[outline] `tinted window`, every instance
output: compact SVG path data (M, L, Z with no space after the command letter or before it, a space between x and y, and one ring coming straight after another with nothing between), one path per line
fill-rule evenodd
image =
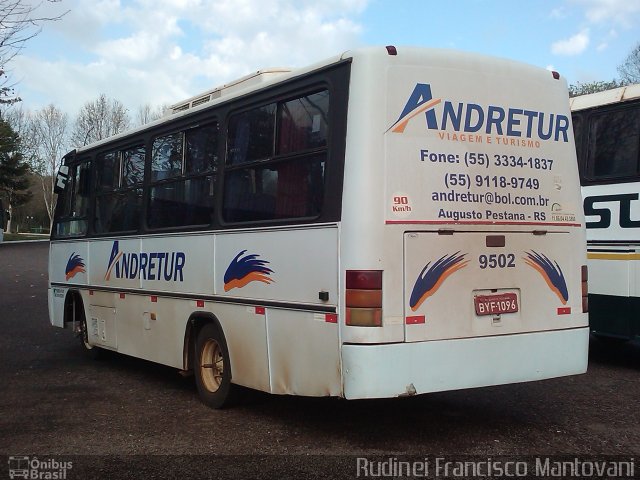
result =
M151 188L148 215L148 224L150 228L163 228L187 225L206 225L210 223L213 211L214 187L213 177L207 176L169 182L164 182Z
M185 137L186 150L185 155L185 174L194 174L216 170L217 165L218 125L216 123L206 126L190 130L186 132Z
M317 92L234 115L229 120L230 147L227 152L224 183L223 217L226 222L244 222L316 217L321 214L323 200L325 164L327 156L327 142L329 99L328 90ZM273 132L272 125L266 121L275 110L277 120L275 134L278 139L277 144L268 133ZM262 125L262 129L251 129L255 125ZM244 166L247 161L254 161L250 166ZM260 123L257 118L265 118ZM237 145L247 145L246 149Z
M584 167L585 169L585 162L583 149L584 129L584 124L583 117L575 113L572 117L572 121L574 133L575 143L578 165L580 173L580 177L583 178L585 174Z
M138 230L142 201L142 183L144 179L145 161L145 149L142 145L100 155L97 159L97 194L95 199L94 220L93 225L96 233L131 232Z
M151 174L151 181L156 181L181 175L182 171L182 163L183 135L181 131L170 135L156 138L153 143L152 153Z
M327 127L329 100L328 91L323 91L283 103L278 110L278 145L277 154L283 154L292 153L327 146Z
M127 187L142 183L144 179L145 154L145 150L144 146L139 146L122 151L122 158L123 165L122 174L122 186Z
M589 158L588 162L593 179L623 177L638 175L638 167L640 136L640 109L625 109L623 110L594 115L590 121L589 142Z
M231 222L256 221L318 216L321 212L324 182L325 154L251 168L228 171L225 176L224 219Z
M88 223L87 218L90 203L91 185L90 177L91 173L91 162L84 162L69 168L69 178L64 192L57 201L61 203L57 210L56 215L60 217L56 224L55 231L55 235L59 237L83 235L87 233L87 227Z
M202 226L209 225L213 218L215 183L217 167L218 124L214 122L203 126L156 139L154 143L154 162L152 166L152 183L148 191L147 225L152 229L169 228L185 226Z
M119 187L120 165L118 152L110 152L103 154L97 156L97 184L98 190L105 191L112 190Z
M275 129L275 118L276 104L271 104L232 116L229 121L227 163L233 165L268 158L273 154Z
M97 233L134 231L138 229L142 202L142 188L137 188L132 190L102 195L96 198L95 227Z

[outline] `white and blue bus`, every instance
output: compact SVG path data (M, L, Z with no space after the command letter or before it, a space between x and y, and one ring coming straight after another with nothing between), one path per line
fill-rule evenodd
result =
M52 325L76 329L89 353L111 350L193 372L204 403L219 408L231 402L238 385L276 394L344 397L348 399L392 397L544 379L586 372L589 334L586 310L586 242L566 82L557 73L505 60L445 50L385 47L351 51L303 69L261 71L178 104L160 121L73 151L65 156L51 241L49 305Z
M589 275L589 305L590 325L593 333L603 339L631 340L640 336L640 95L640 85L631 85L602 92L571 98L571 105L586 219Z

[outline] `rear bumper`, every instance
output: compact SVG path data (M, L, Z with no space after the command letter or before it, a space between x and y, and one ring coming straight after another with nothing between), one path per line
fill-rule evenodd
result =
M344 395L346 399L396 397L410 393L425 393L521 382L585 373L587 368L588 356L589 328L584 328L509 335L423 342L376 345L343 345L342 352Z

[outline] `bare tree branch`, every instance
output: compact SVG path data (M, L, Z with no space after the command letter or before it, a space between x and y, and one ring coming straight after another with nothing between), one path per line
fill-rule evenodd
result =
M95 101L87 102L81 109L76 120L71 136L71 141L74 146L83 146L122 132L129 128L131 122L126 108L122 103L117 100L108 98L105 94L101 94Z
M0 0L0 104L12 104L21 100L15 96L13 85L7 73L7 67L15 56L21 52L26 42L39 34L44 23L60 20L68 11L52 16L38 15L38 11L43 7L44 1L34 5L24 0ZM62 0L45 0L48 4L59 3Z
M623 82L627 84L633 84L640 83L640 43L638 43L632 50L622 64L618 67L618 71Z
M164 111L168 109L168 105L163 105L155 107L148 103L139 106L136 112L136 125L141 126L159 119L164 115Z

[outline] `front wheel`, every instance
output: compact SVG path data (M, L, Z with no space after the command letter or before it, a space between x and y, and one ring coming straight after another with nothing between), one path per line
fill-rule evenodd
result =
M205 324L198 334L195 349L195 361L194 370L197 388L201 399L207 406L218 409L230 406L235 401L237 387L231 383L231 368L227 346L224 337L214 324Z
M97 360L103 359L105 355L105 351L101 348L90 344L88 340L88 329L86 319L83 314L80 324L80 340L82 344L84 350L87 356L92 359Z

